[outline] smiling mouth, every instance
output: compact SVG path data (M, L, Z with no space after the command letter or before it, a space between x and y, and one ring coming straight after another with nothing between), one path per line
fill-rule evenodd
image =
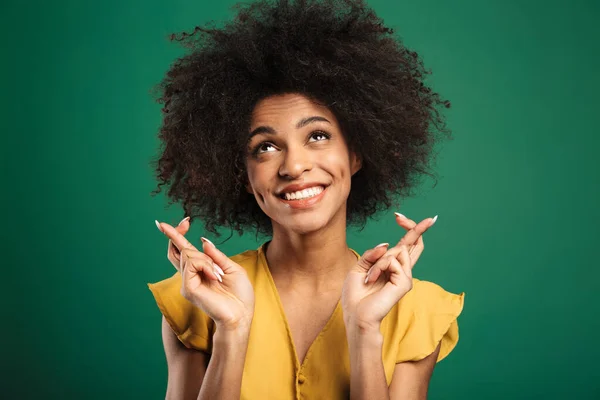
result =
M282 199L287 201L302 200L306 200L317 196L325 190L326 186L315 186L310 188L299 191L286 193L282 193L278 196Z

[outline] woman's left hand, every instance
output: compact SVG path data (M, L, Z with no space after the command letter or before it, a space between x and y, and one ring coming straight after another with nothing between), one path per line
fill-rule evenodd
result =
M345 280L342 293L342 305L346 327L357 328L362 330L379 329L380 323L392 308L406 293L412 289L412 269L420 256L424 248L422 236L434 222L434 218L427 218L418 224L407 218L396 216L396 222L408 231L394 247L388 249L387 244L383 244L366 251L361 258L348 274Z

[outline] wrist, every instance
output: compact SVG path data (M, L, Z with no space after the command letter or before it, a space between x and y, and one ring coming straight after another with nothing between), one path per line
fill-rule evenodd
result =
M363 335L371 335L380 332L381 321L369 321L358 317L354 315L344 315L344 322L347 333L351 331Z
M228 349L228 352L231 351L238 353L245 350L249 341L250 330L248 329L229 330L219 329L218 326L213 337L213 346L219 348L224 349Z
M227 337L237 337L249 335L253 317L252 315L233 321L225 323L220 323L215 321L216 328L215 335L219 334L220 336Z
M348 342L356 345L365 346L380 346L383 342L383 336L380 329L380 323L372 323L358 322L358 323L349 321L345 326Z

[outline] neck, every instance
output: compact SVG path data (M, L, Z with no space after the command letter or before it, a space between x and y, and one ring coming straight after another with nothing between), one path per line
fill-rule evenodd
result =
M313 292L323 292L340 289L348 271L357 261L355 254L349 248L346 241L346 217L345 212L341 212L325 227L314 232L300 234L288 231L274 224L273 229L273 237L268 246L265 254L273 277L281 288L290 288Z

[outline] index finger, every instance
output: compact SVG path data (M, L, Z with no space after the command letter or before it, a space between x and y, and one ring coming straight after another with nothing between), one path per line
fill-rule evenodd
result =
M197 250L196 247L191 244L182 234L177 231L177 229L166 223L160 221L160 227L165 235L167 236L178 249L180 251L185 248L194 249L192 250Z
M437 216L433 218L427 218L422 221L416 225L405 234L397 244L395 247L398 247L403 245L408 247L418 240L421 235L426 232L429 227L433 224L437 218Z

